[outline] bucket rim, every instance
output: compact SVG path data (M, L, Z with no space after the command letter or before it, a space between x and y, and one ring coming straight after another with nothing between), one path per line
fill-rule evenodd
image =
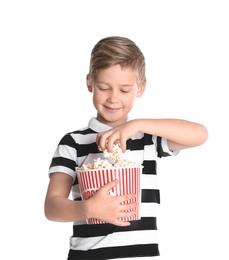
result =
M130 169L135 168L144 168L144 166L142 165L138 165L140 166L129 166L119 167L113 166L105 168L88 169L86 169L78 170L76 167L75 171L79 173L84 172L91 172L101 170L121 169L127 169L132 168Z

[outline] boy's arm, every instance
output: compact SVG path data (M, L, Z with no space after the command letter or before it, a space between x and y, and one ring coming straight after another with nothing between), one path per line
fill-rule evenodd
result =
M56 221L65 222L69 222L86 218L85 214L84 206L81 201L75 201L68 199L71 189L73 180L71 176L63 173L56 172L51 175L49 184L45 200L45 215L49 220Z
M114 144L120 143L122 149L124 153L126 149L126 140L134 136L139 132L141 132L157 136L160 136L168 140L168 146L171 151L181 150L186 148L198 146L202 144L207 140L208 136L207 130L203 125L189 121L185 120L177 119L136 119L129 121L124 124L102 133L98 134L96 143L103 149L107 148L111 153L113 145Z
M67 174L55 172L50 177L50 181L47 192L45 200L45 214L46 218L53 221L66 222L72 222L89 218L96 218L118 226L127 226L131 223L119 220L119 218L124 218L129 217L135 214L134 208L136 207L136 203L123 204L123 202L131 199L135 197L135 195L131 194L120 196L110 196L109 191L118 183L115 181L110 182L101 188L94 196L87 200L81 201L75 201L68 199L72 185L73 178Z

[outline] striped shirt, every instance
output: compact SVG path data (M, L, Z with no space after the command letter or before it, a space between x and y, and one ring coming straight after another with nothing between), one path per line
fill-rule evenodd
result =
M141 178L141 199L140 212L141 220L132 221L130 226L126 227L121 227L110 224L87 224L85 220L77 221L73 223L73 234L70 238L70 246L68 260L79 259L133 259L135 256L138 259L147 259L153 256L159 256L158 237L158 233L156 220L157 214L157 209L160 202L160 195L157 180L157 160L163 157L174 155L168 148L166 139L148 134L139 133L134 137L127 140L127 150L125 154L126 159L138 162L144 166ZM97 133L109 130L111 127L101 123L95 118L91 118L87 127L78 130L67 134L62 138L58 145L52 160L49 171L49 175L55 172L61 172L69 175L73 177L72 194L73 200L81 200L78 181L76 175L75 168L84 164L92 163L94 159L103 157L103 153L99 150L95 142Z

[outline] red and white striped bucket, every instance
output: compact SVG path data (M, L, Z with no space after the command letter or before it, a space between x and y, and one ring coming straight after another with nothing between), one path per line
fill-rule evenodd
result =
M136 210L136 214L130 217L120 219L123 221L131 221L140 219L140 204L141 200L140 183L140 178L143 166L135 166L131 167L120 167L106 168L87 170L77 170L77 176L79 184L80 193L83 200L89 199L92 196L103 186L107 183L113 180L118 179L118 184L110 190L110 194L113 196L118 196L128 194L136 194L135 198L130 200L126 203L136 202L137 204ZM101 224L106 222L96 219L92 218L87 220L87 224Z

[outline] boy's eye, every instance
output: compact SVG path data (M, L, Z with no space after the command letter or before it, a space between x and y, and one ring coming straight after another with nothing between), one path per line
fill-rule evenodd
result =
M128 93L130 91L128 90L121 90L122 93Z
M98 86L99 90L104 91L108 90L108 88L100 87L99 88Z

